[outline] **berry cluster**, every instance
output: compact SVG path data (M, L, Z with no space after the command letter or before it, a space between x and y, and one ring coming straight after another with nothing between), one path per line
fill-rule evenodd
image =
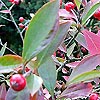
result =
M100 20L100 8L94 13L93 17L94 15L94 19L95 18L99 20Z
M10 0L8 1L14 4L19 5L21 2L21 0Z
M23 29L24 27L26 31L28 27L23 24L23 22L26 20L22 17L20 17L19 20L20 23L18 24L19 26L19 28Z

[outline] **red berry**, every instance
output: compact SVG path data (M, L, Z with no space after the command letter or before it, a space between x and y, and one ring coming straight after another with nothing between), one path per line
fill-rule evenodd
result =
M13 3L15 1L13 0L9 0L9 2Z
M62 0L60 0L60 7L62 4Z
M12 89L16 91L20 91L24 89L26 85L26 80L24 76L20 74L16 74L12 75L12 77L10 79L10 84Z
M22 18L21 16L19 19L20 22L23 22L24 20L23 16Z
M100 8L94 13L93 17L94 15L94 19L95 18L99 20L100 20Z
M72 11L75 7L75 4L71 2L69 2L65 4L65 9L70 12L71 10L72 8Z
M13 3L16 3L14 4L19 5L21 2L21 0L14 0Z
M83 47L81 47L81 52L83 53L87 53L87 50Z
M25 27L24 24L20 23L18 24L20 28L24 28Z
M98 100L98 94L94 93L92 93L89 98L89 100Z

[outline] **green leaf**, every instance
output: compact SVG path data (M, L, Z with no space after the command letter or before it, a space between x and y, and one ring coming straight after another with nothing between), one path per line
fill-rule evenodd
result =
M53 40L52 41L45 50L44 50L37 55L37 66L40 66L40 64L45 62L48 56L49 58L56 50L59 46L63 40L65 36L66 35L69 28L70 28L71 24L70 22L66 22L68 23L64 23L59 26L59 29L56 34Z
M87 13L82 19L82 24L83 26L86 22L95 12L100 6L100 2L98 3L97 3L91 7Z
M43 42L47 37L49 33L52 29L56 20L58 14L59 6L59 0L55 0L53 1L48 3L43 6L35 15L32 19L29 25L28 29L25 34L25 36L23 48L23 54L22 54L24 61L24 63L28 61L38 54L41 51L47 46L45 42L44 44Z
M41 65L38 70L39 75L40 75L43 80L43 82L45 86L53 97L54 93L54 88L56 84L56 80L57 76L56 72L56 68L55 64L51 58L50 57L42 64Z
M73 79L68 82L67 84L76 84L82 82L87 81L94 78L100 77L100 71L96 70L92 70L94 71L87 72L79 75Z
M78 9L80 9L80 6L82 2L82 0L74 0L75 3Z
M18 92L13 90L14 89L9 88L9 90L7 92L6 99L4 100L30 100L30 94L28 88L23 89L23 90Z
M32 73L31 75L27 77L27 86L31 94L33 95L39 90L42 85L43 81L40 77L35 75L36 74L33 75Z
M1 56L0 59L0 73L10 73L8 72L13 71L13 68L15 68L22 64L22 58L20 56L14 55L4 55L6 56Z
M2 55L4 54L6 49L7 43L5 43L1 49L0 52L0 56L4 56Z
M100 65L100 54L95 54L97 55L90 56L85 58L77 65L75 69L74 68L70 76L69 77L68 82L72 81L70 80L74 80L74 79L82 74L89 72L97 68L95 67L99 65Z

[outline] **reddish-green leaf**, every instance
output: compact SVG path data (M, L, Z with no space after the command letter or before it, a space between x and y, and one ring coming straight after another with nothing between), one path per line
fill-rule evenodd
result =
M7 93L6 88L6 86L3 82L0 87L0 100L5 100L6 94Z
M69 78L68 82L71 82L69 81L73 80L80 75L87 72L91 71L95 69L97 65L100 65L100 55L93 55L95 56L91 56L86 58L82 60L72 72Z
M38 11L32 19L29 25L28 29L25 34L24 44L23 48L23 52L22 56L23 54L24 63L30 60L46 47L48 43L49 42L45 40L48 36L49 33L52 29L54 25L57 18L59 7L59 0L53 0L53 1L46 4Z
M90 96L88 95L92 92L92 88L93 88L91 83L87 83L83 84L85 83L81 83L79 84L73 85L65 89L61 94L60 98L69 98L73 99L82 98L88 96Z
M0 57L0 73L7 73L13 70L13 68L15 68L22 64L22 58L20 56L14 55L12 55L8 54L10 55L5 55Z
M92 70L94 71L87 72L79 75L73 79L68 82L68 84L76 84L82 82L84 82L90 80L94 78L100 77L100 71L96 70Z
M9 89L7 92L6 99L4 100L30 100L30 94L28 88L25 88L24 90L17 92L10 88Z
M37 65L40 66L40 64L45 62L48 56L49 57L55 52L53 51L57 51L56 50L59 46L63 40L65 36L66 35L68 30L70 27L71 23L69 22L65 23L62 23L59 27L59 29L56 34L53 40L52 41L45 50L44 50L37 55L37 62L38 60Z

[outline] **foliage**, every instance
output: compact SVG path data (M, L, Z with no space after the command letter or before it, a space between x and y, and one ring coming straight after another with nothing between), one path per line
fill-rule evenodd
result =
M91 1L83 0L74 0L71 4L75 5L75 8L70 8L67 11L64 7L67 1L62 3L62 0L58 0L42 1L38 0L38 1L33 0L29 1L25 1L21 0L19 5L16 4L12 1L6 3L3 1L1 1L1 8L0 12L3 19L1 19L1 26L3 32L8 25L7 33L12 32L11 33L15 32L19 38L17 38L18 44L22 50L16 54L16 52L12 50L11 43L4 41L2 37L0 43L2 47L0 53L0 84L1 82L0 91L0 99L9 100L45 100L45 99L49 100L53 100L82 99L82 100L90 98L93 93L97 94L96 95L96 99L100 99L99 95L100 83L99 75L100 77L100 43L99 45L100 38L99 21L93 17L94 13L99 9L100 3L98 0L89 0ZM17 87L19 85L12 81L12 85L10 81L12 75L13 76L16 74L20 76L23 75L24 80L27 85L20 91L13 90L12 86ZM17 20L22 16L26 19L20 23L24 25L22 29L17 25L21 22ZM23 15L18 15L18 9L21 9ZM5 50L9 50L12 54L8 54ZM8 28L12 26L11 30ZM35 6L36 2L38 6ZM34 4L34 10L32 8ZM36 11L39 7L40 9ZM93 24L91 28L91 23ZM14 40L14 36L12 35L12 36ZM13 44L15 42L12 40ZM9 39L9 37L6 38Z

